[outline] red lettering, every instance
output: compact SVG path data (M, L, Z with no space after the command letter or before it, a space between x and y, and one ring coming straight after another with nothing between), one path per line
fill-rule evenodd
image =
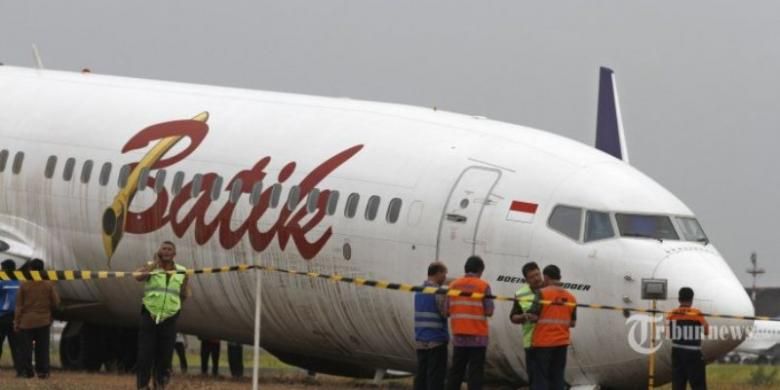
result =
M259 225L261 219L269 208L273 189L273 185L267 185L243 222L234 231L230 226L236 206L235 202L227 201L212 220L206 221L206 214L212 203L211 193L217 177L216 173L202 174L200 191L192 196L193 181L186 183L178 194L170 202L167 190L160 191L153 205L139 213L129 212L124 231L129 233L142 234L155 231L169 223L175 235L182 238L194 224L194 239L200 245L207 243L218 230L219 245L226 249L232 249L247 235L253 249L258 252L265 250L276 238L281 249L285 250L291 241L304 259L312 259L320 252L333 234L332 227L327 227L320 236L310 240L306 235L320 224L326 215L327 201L331 191L326 189L321 191L316 210L311 213L302 205L311 191L329 175L360 151L364 145L356 145L337 154L316 167L302 179L298 185L300 195L298 203L289 208L286 201L281 202L278 218L267 231L261 231ZM187 148L173 156L161 159L153 165L153 169L162 169L181 161L197 149L207 134L208 126L203 122L192 120L182 120L162 123L145 128L128 141L122 149L123 153L149 146L151 142L175 136L189 139L190 143ZM263 157L252 168L238 172L221 191L230 191L235 181L241 180L240 193L244 195L250 194L255 184L263 181L267 175L265 171L271 162L271 157ZM296 163L292 161L284 165L277 177L278 183L285 183L295 173ZM148 182L149 188L154 186L154 178L150 177ZM190 210L183 210L184 205L192 203Z
M122 154L148 146L151 142L161 140L168 137L190 138L190 145L185 149L172 157L158 160L151 169L162 169L182 160L196 150L208 133L208 125L204 122L193 120L179 120L177 121L166 122L150 126L142 130L130 139L123 147ZM158 230L168 223L168 217L164 216L168 203L168 194L164 188L157 196L156 201L147 209L138 213L129 211L125 225L125 231L129 233L141 234ZM155 179L149 176L147 184L150 188L154 187ZM132 163L131 169L135 167L139 163Z

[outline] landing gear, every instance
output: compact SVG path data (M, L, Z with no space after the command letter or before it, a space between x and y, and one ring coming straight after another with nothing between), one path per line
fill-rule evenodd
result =
M71 321L67 323L60 340L60 353L62 367L67 370L77 370L100 371L103 366L108 371L128 372L134 368L136 362L137 346L137 329L107 326L88 323Z

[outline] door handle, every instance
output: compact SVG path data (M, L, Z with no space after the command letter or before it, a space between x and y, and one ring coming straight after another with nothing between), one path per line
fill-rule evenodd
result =
M447 217L448 222L449 221L460 223L464 223L467 221L467 217L458 214L448 213L446 217Z

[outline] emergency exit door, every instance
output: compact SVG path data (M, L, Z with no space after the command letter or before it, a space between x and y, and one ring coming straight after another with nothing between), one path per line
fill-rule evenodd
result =
M464 170L457 179L448 196L442 215L439 227L436 255L437 259L451 265L462 265L468 256L475 254L477 250L476 236L484 209L489 203L489 198L501 175L500 171L492 168L473 166Z

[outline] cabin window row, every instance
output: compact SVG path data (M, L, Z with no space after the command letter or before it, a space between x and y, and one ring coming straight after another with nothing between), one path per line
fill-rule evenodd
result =
M17 175L21 172L25 156L24 152L18 151L20 152L16 152L12 160L10 169L13 174ZM10 153L7 149L0 150L0 174L7 170L10 157Z
M168 172L163 169L155 171L153 186L149 187L150 170L144 167L136 177L131 177L131 165L123 165L120 169L117 181L118 188L124 188L131 179L135 181L138 191L143 191L149 188L159 194L165 187ZM363 217L369 221L374 221L378 216L381 204L381 196L371 195L366 203ZM396 223L400 216L403 201L399 198L392 198L388 204L384 219L389 223ZM343 216L351 219L357 216L361 196L357 193L351 193L347 198ZM323 200L327 215L334 215L338 207L340 193L334 190L327 193L327 199ZM185 186L185 172L179 171L172 176L171 191L174 196L180 195ZM235 178L230 188L228 201L236 204L241 197L244 184L240 178ZM209 195L214 202L221 197L224 179L218 175L212 178ZM202 192L205 180L203 174L195 174L191 183L188 183L190 196L195 197ZM301 200L300 188L295 186L290 188L285 206L290 210L294 210ZM306 200L307 211L312 212L316 210L323 194L316 188L310 191ZM63 181L73 181L76 168L76 161L73 157L66 159L62 174ZM277 208L281 201L282 185L277 183L272 186L268 203L271 208ZM249 195L249 202L253 207L259 203L263 190L263 182L257 182L252 185ZM82 163L79 179L83 184L90 181L94 166L93 160L87 160ZM102 165L97 180L102 187L109 184L113 164L107 162ZM58 157L53 155L48 158L43 175L49 179L54 177ZM5 165L2 154L0 154L0 173ZM7 150L5 155L7 160Z

